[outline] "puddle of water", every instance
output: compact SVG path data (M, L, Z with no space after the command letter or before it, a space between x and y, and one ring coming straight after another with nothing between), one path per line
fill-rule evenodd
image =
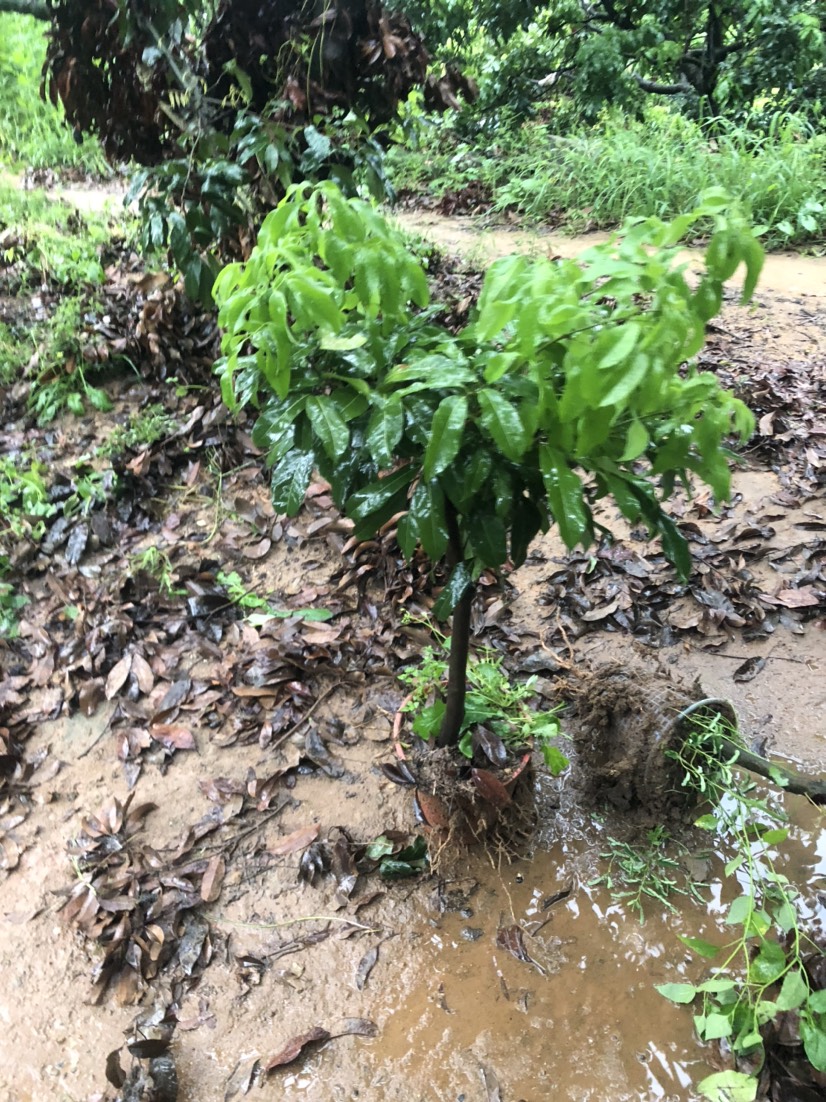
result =
M499 1082L506 1102L541 1102L549 1098L586 1102L646 1100L692 1102L698 1097L693 1085L722 1065L713 1046L703 1046L693 1037L691 1008L674 1006L655 991L654 984L677 981L699 982L708 975L708 962L693 957L678 940L679 933L725 942L722 921L736 884L712 880L708 886L709 908L675 898L677 913L664 913L652 902L643 925L614 902L604 888L589 886L609 828L592 823L575 825L573 836L507 868L496 869L482 856L475 856L460 872L479 884L462 910L431 911L421 902L409 925L383 946L386 961L392 961L371 1013L380 1026L380 1037L353 1050L360 1067L347 1070L352 1093L342 1093L330 1056L322 1052L281 1083L283 1098L374 1098L402 1102L488 1102L491 1082ZM826 829L819 811L795 800L795 831L780 853L777 866L796 884L808 886L811 916L821 924L826 914ZM518 924L530 961L521 960L497 943L498 929ZM573 883L570 897L546 906L548 900Z

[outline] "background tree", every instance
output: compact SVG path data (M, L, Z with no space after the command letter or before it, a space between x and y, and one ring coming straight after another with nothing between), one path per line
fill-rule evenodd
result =
M649 95L668 97L693 112L733 115L752 106L758 97L771 94L779 104L813 108L801 95L824 64L824 12L817 0L714 0L688 4L681 0L564 0L552 3L521 0L504 4L470 4L465 0L432 3L427 0L403 0L402 6L429 43L478 65L483 95L489 102L508 103L524 93L526 73L535 82L544 78L544 87L563 87L572 92L580 108L593 115L606 103L617 103L629 109ZM481 30L489 36L492 48L482 52L473 41Z

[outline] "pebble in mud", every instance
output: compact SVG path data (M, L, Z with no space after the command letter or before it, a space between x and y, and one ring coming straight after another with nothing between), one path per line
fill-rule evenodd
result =
M484 929L476 927L466 926L461 929L460 934L462 938L468 941L475 941L484 935Z

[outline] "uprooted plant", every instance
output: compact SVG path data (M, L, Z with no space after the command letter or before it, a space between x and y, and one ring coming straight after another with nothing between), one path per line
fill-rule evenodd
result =
M344 198L336 185L294 186L264 222L250 260L225 267L214 285L224 336L219 372L224 400L234 410L250 405L259 411L253 440L268 453L274 506L282 513L296 514L315 469L329 482L336 505L354 522L354 536L361 541L394 522L400 548L409 559L419 546L433 565L445 562L449 576L432 611L439 620L453 614L448 679L437 745L457 746L465 720L472 601L481 573L523 563L534 536L556 524L567 547L591 542L595 528L593 503L609 496L626 519L660 534L668 554L682 573L689 567L685 541L661 504L676 484L697 475L723 500L730 490L726 439L732 431L747 438L753 417L713 376L689 365L703 344L706 324L721 308L723 283L745 262L744 302L752 295L762 262L761 248L722 192L706 192L696 209L667 225L656 219L631 221L620 236L568 262L512 257L496 262L486 274L477 306L465 328L454 334L438 323L423 265L410 252L401 234L364 201ZM693 286L677 254L677 242L698 224L710 231L703 274Z
M720 1041L733 1054L738 1066L713 1074L697 1086L704 1097L716 1102L732 1098L753 1102L759 1091L787 1077L808 1098L826 1070L826 958L811 925L804 920L805 908L802 895L779 868L778 851L789 835L787 818L780 808L734 772L745 752L736 732L720 713L708 708L691 716L691 729L680 750L669 751L684 772L684 784L712 805L713 811L696 820L699 827L717 833L733 855L724 868L725 877L740 889L728 907L724 923L733 936L722 946L702 938L680 937L694 954L715 963L713 975L699 983L665 983L657 989L674 1003L695 1005L694 1025L702 1041ZM777 771L772 779L782 784L789 781L785 771Z

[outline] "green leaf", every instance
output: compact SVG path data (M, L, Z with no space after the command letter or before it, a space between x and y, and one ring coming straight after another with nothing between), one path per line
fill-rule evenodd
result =
M383 478L379 479L356 491L348 498L345 508L346 515L357 523L353 533L356 539L361 540L375 534L381 526L406 505L408 488L415 471L408 465Z
M567 547L572 548L579 543L587 545L592 539L592 517L584 499L582 482L566 461L563 453L544 443L540 448L540 465L552 516Z
M328 333L321 338L319 342L319 347L324 350L331 351L350 351L364 346L367 341L367 336L363 333L358 333L347 336L340 336Z
M530 442L526 431L515 407L496 391L489 388L484 388L477 393L480 409L480 421L504 456L515 461L521 459Z
M318 436L325 451L331 459L337 460L348 450L350 439L349 429L329 397L310 395L306 402L306 412L315 431Z
M314 455L295 449L287 453L273 469L271 484L272 501L276 512L293 516L298 512L303 502L314 468Z
M367 447L374 462L382 469L392 466L395 450L402 436L404 421L404 413L401 401L396 396L386 400L381 400L375 405L368 424L366 438Z
M808 999L808 1008L813 1012L821 1014L826 1014L826 988L809 994Z
M731 1036L733 1029L732 1019L728 1015L712 1012L707 1015L702 1035L704 1040L709 1041Z
M676 1004L685 1005L689 1004L693 1001L699 991L694 985L686 983L664 983L666 984L655 985L655 989L663 996Z
M754 899L750 896L740 896L734 900L730 906L725 922L730 925L746 923L754 909Z
M468 590L472 588L474 583L469 565L465 562L460 562L453 569L447 583L433 606L433 615L440 620L445 620Z
M778 1011L787 1011L799 1008L806 1000L809 994L809 988L799 969L794 969L785 975L781 988L776 1000ZM822 993L826 995L826 991Z
M422 479L414 492L409 512L411 530L415 532L424 550L432 562L438 562L445 553L448 543L448 536L444 494L437 482L429 482Z
M797 912L793 904L788 900L784 900L777 908L773 910L773 917L775 922L784 933L788 933L797 927L798 917Z
M731 1069L710 1075L697 1084L697 1088L703 1097L710 1102L754 1102L757 1096L758 1082L756 1078Z
M417 736L427 741L436 736L439 730L446 708L444 701L438 699L431 704L425 706L413 720L412 729Z
M749 978L762 985L766 985L775 982L783 973L787 966L787 959L785 950L777 943L773 941L764 941L757 956L751 962L749 966Z
M497 569L504 563L507 557L507 534L505 526L501 519L493 513L472 512L466 522L471 548L477 559L486 567Z
M815 1020L810 1020L805 1017L801 1017L800 1026L800 1031L806 1055L813 1066L820 1072L826 1072L826 1021L822 1018Z
M788 837L789 832L788 828L773 828L763 832L760 836L761 841L769 845L773 845L781 843Z
M545 743L540 748L546 768L549 770L552 776L559 776L569 766L570 762L558 748Z
M432 479L444 471L458 454L460 448L468 410L467 399L462 395L451 395L441 402L434 415L430 432L430 437L424 456L423 471L425 479Z
M648 431L643 423L635 418L629 427L622 455L619 458L619 462L630 462L640 457L647 447L650 439Z
M697 954L707 959L711 959L716 956L719 951L719 947L709 942L702 939L689 937L682 935L678 935L680 941Z
M394 852L395 844L384 835L381 835L368 845L365 851L365 857L371 860L377 860Z
M694 825L700 829L711 831L716 831L719 825L716 817L712 814L706 814L695 820Z
M722 976L714 976L698 985L698 990L705 993L718 994L733 991L737 986L736 982L732 979Z
M95 409L105 412L110 411L113 407L112 403L108 396L103 390L93 386L87 385L85 392L88 400Z

